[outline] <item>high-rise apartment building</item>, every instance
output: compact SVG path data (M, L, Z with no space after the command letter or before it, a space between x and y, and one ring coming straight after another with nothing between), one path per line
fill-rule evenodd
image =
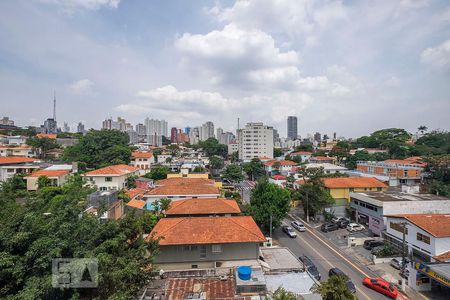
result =
M295 116L288 116L287 121L287 137L288 139L293 140L297 139L298 133L297 129L298 123L297 117Z
M86 132L84 124L81 122L79 122L77 126L77 133L81 133L84 134Z
M171 132L170 139L172 143L177 143L177 139L178 129L176 127L172 127L171 130Z
M4 118L0 119L0 125L13 126L14 126L14 121L10 119L8 118L10 117L2 117Z
M67 122L65 122L63 123L63 127L62 131L65 132L70 132L70 128Z
M216 133L216 138L219 142L220 143L223 132L223 129L221 128L217 128Z
M167 137L168 136L168 132L167 131L168 125L166 121L164 120L158 120L146 118L145 120L145 124L147 131L147 142L152 145L155 146L162 146L162 138L163 136Z
M48 118L48 119L44 121L43 129L44 133L49 134L57 134L57 121L52 118Z
M314 135L314 141L319 142L321 142L321 134L318 132L317 131Z
M239 135L239 159L247 162L254 158L264 157L273 158L273 151L274 147L273 138L273 128L265 125L262 123L248 123L241 131Z
M189 134L189 140L192 145L198 144L199 140L200 132L200 128L198 127L193 127L195 128L191 128Z
M201 126L200 131L200 135L199 137L200 141L204 141L210 138L214 138L215 134L214 133L214 126L213 122L209 121L208 121Z

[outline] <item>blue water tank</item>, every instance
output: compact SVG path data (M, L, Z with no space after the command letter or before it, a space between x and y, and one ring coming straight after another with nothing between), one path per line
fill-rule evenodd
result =
M252 270L250 266L241 266L237 268L238 276L241 280L250 280L251 278Z

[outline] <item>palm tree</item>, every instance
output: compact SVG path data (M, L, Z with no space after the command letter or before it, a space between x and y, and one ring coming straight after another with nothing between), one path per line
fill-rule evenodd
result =
M304 299L303 297L292 292L288 291L286 291L283 287L279 287L277 290L269 295L269 299L274 300L299 300Z
M312 292L318 294L325 300L352 300L357 299L348 288L346 283L349 279L345 276L332 276L326 281L324 281L319 284L315 284L311 289Z
M418 131L420 131L422 135L423 135L426 130L427 132L428 127L427 129L427 126L422 125L418 127Z

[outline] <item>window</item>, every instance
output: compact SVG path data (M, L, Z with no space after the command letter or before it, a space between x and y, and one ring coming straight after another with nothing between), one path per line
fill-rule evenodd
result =
M423 243L430 244L430 237L426 235L420 234L422 233L417 233L417 239L418 241L422 241Z
M107 189L107 187L100 187L99 190L102 191L106 191Z
M389 226L391 229L401 232L402 234L403 232L404 225L400 223L391 222L390 221ZM407 236L408 232L408 229L409 228L405 227L405 233Z
M112 182L112 177L105 177L105 181L108 182Z
M198 265L191 265L192 270L193 269L197 269L198 267Z
M215 245L212 245L212 252L215 253L220 253L222 252L221 245L219 244Z
M377 191L382 191L382 189L383 188L379 187L378 186Z
M201 260L202 259L206 258L206 247L205 245L201 245L200 248L200 252L199 256Z

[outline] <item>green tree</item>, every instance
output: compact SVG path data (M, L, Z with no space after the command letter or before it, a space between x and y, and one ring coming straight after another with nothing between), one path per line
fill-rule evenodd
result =
M350 300L357 299L348 288L346 284L348 277L344 276L331 276L325 281L321 281L320 284L316 284L311 288L311 292L319 294L324 300Z
M230 181L231 182L238 182L242 181L244 177L243 176L242 171L240 166L235 164L230 164L223 170L222 174L222 178Z
M248 163L243 164L243 169L244 171L250 179L250 180L254 181L259 179L262 177L266 176L266 174L263 163L258 158L254 158Z
M250 202L248 209L249 214L252 215L256 222L266 229L270 229L270 220L272 217L272 225L275 229L281 225L281 221L285 218L291 207L291 196L289 191L274 184L268 182L267 179L261 179L256 185L256 187L252 190Z
M39 189L50 186L51 185L51 181L47 176L43 175L44 176L39 176L37 181L38 185L38 187Z
M421 132L421 133L423 136L424 132L428 130L427 126L422 125L418 127L418 131Z
M217 139L213 138L210 138L205 141L201 141L194 147L197 148L202 148L205 153L208 157L215 156L213 155L220 156L226 158L228 153L228 149L226 145L220 144Z
M313 146L312 144L303 144L305 145L300 145L296 147L295 151L301 151L312 152L314 151Z
M427 179L428 188L430 192L434 194L438 194L443 196L450 197L450 154L446 154L448 155L444 155L429 157L424 160L427 164L425 170L428 174Z
M136 175L132 176L130 176L126 178L126 187L129 188L127 189L136 188L136 179L139 177Z
M224 161L222 157L218 156L211 156L209 160L209 164L212 169L218 170L223 168L224 166Z
M150 172L144 175L144 177L149 178L155 180L159 180L166 179L169 172L170 171L168 167L159 165L153 165Z
M59 144L56 143L56 140L47 138L46 138L31 137L27 139L26 143L34 149L38 154L40 158L45 158L48 151L52 149L60 148Z
M194 173L203 173L205 172L205 168L201 167L203 166L197 165L193 170Z
M279 157L283 155L284 153L282 149L278 148L274 148L273 153L273 157Z
M131 149L128 144L130 139L126 133L115 130L109 130L103 129L101 130L90 130L86 135L81 137L78 144L66 148L64 152L63 159L64 161L69 162L77 161L86 163L87 167L92 168L97 168L113 164L123 163L127 165L130 161L131 153Z
M282 287L279 287L275 292L271 293L270 293L268 298L272 300L299 300L304 299L303 297L292 292L286 290Z

